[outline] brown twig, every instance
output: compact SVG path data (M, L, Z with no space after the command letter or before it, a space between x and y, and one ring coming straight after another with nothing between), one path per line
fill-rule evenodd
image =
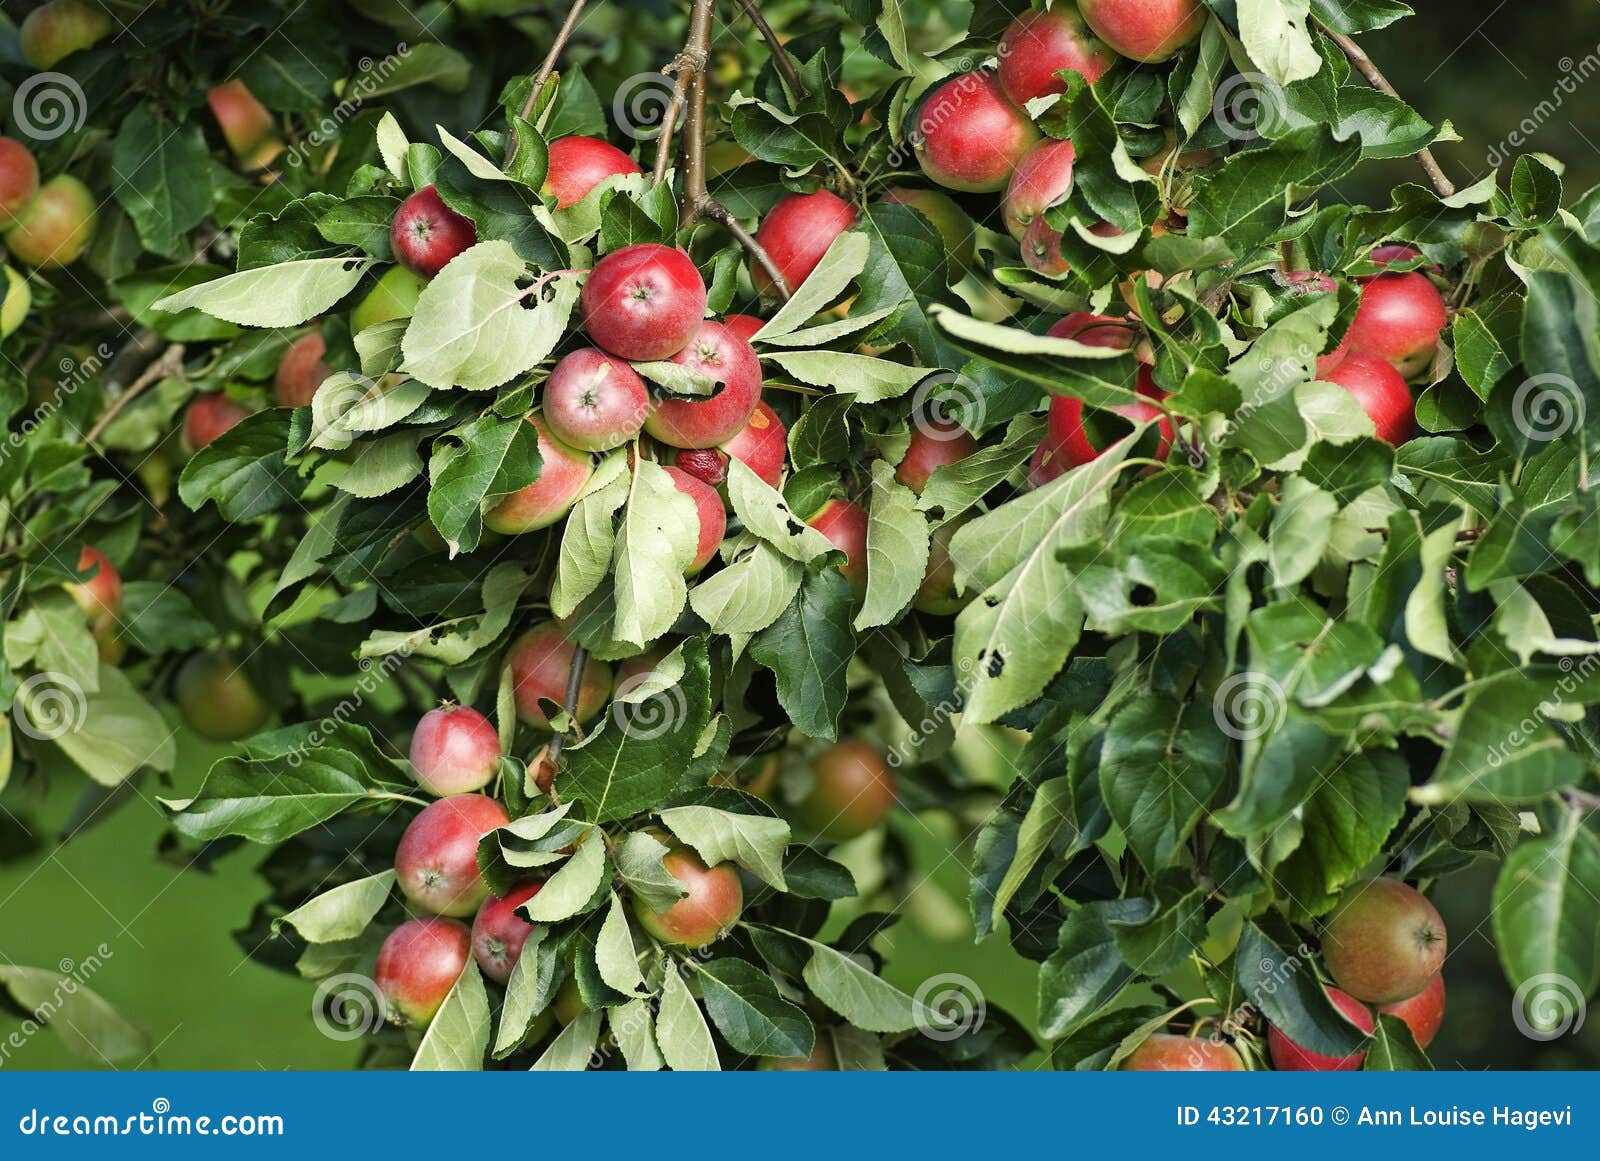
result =
M165 348L158 358L148 364L127 389L116 398L111 405L84 436L84 443L92 445L115 418L150 385L166 377L180 372L185 349L184 344L174 344ZM109 373L105 378L110 379Z
M753 0L736 0L765 41L774 64L793 98L798 101L805 99L808 93L792 58Z
M1374 62L1353 39L1328 27L1318 19L1317 25L1343 52L1349 60L1374 88L1397 100L1401 100L1399 93ZM1435 190L1442 197L1450 197L1456 193L1456 187L1444 173L1428 147L1423 147L1415 154Z
M558 57L570 39L588 0L573 0L565 18L552 44L537 73L521 110L521 117L525 120L531 119L538 106L538 101L553 72ZM515 158L518 142L515 132L509 132L505 166L509 167Z
M588 650L581 645L576 645L570 666L565 698L562 708L576 720L582 683L588 659ZM555 733L545 751L544 758L550 765L552 773L559 768L559 760L566 738L566 733Z
M712 22L712 0L694 0L687 43L677 59L678 87L689 94L682 147L684 176L680 205L680 228L686 228L702 218L715 221L728 231L764 270L780 300L787 301L791 295L791 289L766 249L742 226L728 209L710 196L707 183L705 153L707 87L705 73ZM665 153L658 148L657 171L664 178ZM677 114L673 113L663 130L665 134Z

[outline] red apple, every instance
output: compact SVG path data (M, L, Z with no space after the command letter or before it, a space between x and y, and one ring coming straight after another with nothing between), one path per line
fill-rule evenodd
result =
M691 848L676 846L662 858L666 870L687 888L688 893L662 911L655 910L637 897L634 902L635 913L642 927L659 941L673 946L697 948L712 944L731 928L741 913L743 901L739 875L731 863L720 863L710 868Z
M1069 272L1071 266L1061 253L1060 244L1064 234L1049 225L1044 216L1040 215L1034 218L1024 233L1020 246L1023 264L1032 271L1049 278L1059 278Z
M1137 335L1128 320L1085 312L1073 312L1056 321L1047 331L1048 336L1074 340L1085 345L1126 350L1134 349Z
M412 904L437 915L462 916L474 913L490 892L477 866L478 839L510 821L505 809L496 800L481 794L462 794L436 800L423 809L406 828L396 849L395 866L401 890Z
M426 917L412 919L400 925L386 938L377 957L374 980L386 1002L388 1015L394 1022L425 1028L435 1016L466 965L471 954L471 936L465 924L449 919Z
M406 268L425 279L435 277L448 262L475 244L477 240L476 227L471 220L449 208L439 194L436 185L428 185L407 198L396 212L391 228L391 241L396 259Z
M1073 186L1074 147L1070 141L1046 140L1033 147L1019 161L1009 181L1002 206L1002 216L1008 230L1015 239L1022 240L1032 222L1047 209L1063 200L1070 194Z
M1358 308L1347 334L1348 349L1353 353L1371 355L1389 362L1406 378L1413 378L1427 371L1434 359L1440 334L1449 321L1443 297L1426 275L1416 271L1377 275L1362 286Z
M712 487L688 472L676 467L667 467L666 470L678 491L690 497L695 503L698 520L698 534L696 555L684 573L691 576L700 572L715 555L722 541L726 527L726 515L721 499Z
M746 314L729 314L723 320L724 326L735 335L749 342L765 324L765 320Z
M614 175L634 175L642 173L641 167L627 154L602 139L577 135L560 138L549 143L548 171L541 193L556 197L556 209L562 209L577 204L605 179Z
M1080 400L1066 396L1053 396L1050 402L1048 437L1054 450L1058 451L1063 465L1062 470L1091 462L1104 450L1091 445L1082 421L1083 406ZM1159 439L1156 456L1164 459L1170 450L1173 434L1171 422L1155 405L1141 400L1109 409L1135 423L1157 420ZM1136 387L1137 393L1152 400L1164 399L1168 395L1155 384L1148 367L1140 366Z
M1331 371L1323 372L1319 361L1319 378L1342 386L1353 395L1374 423L1377 438L1396 446L1405 443L1415 433L1414 406L1410 390L1402 376L1388 363L1366 354L1347 354Z
M907 450L896 469L895 476L899 482L920 495L936 468L960 462L978 449L977 441L960 425L936 420L914 421Z
M82 550L76 567L77 573L93 572L87 580L66 583L65 588L96 630L114 624L123 604L123 584L119 573L109 559L97 548L85 545Z
M1030 490L1039 488L1059 477L1071 466L1067 463L1061 448L1047 433L1036 448L1030 459L1027 475L1027 485Z
M1200 0L1078 0L1082 16L1096 35L1117 53L1136 61L1153 62L1166 60L1198 37L1206 22L1206 10Z
M1445 986L1441 973L1435 975L1421 992L1408 999L1379 1006L1380 1013L1397 1016L1407 1024L1419 1048L1426 1049L1436 1035L1442 1023L1445 1009Z
M797 806L796 814L811 830L827 838L842 841L857 837L876 827L894 806L896 798L896 780L878 750L860 738L845 738L821 751L811 761L812 783L807 795Z
M1091 84L1097 81L1115 60L1115 55L1093 37L1074 4L1063 0L1046 12L1032 10L1023 12L1007 27L998 44L998 79L1008 99L1020 108L1033 98L1066 91L1067 83L1056 75L1063 70L1077 71Z
M197 451L207 446L250 414L245 407L221 391L195 395L186 409L183 426L183 439L191 450Z
M850 501L835 497L830 499L806 521L846 555L846 560L838 567L857 591L864 591L867 577L867 563L866 544L868 517L866 511Z
M710 485L719 486L726 482L730 457L741 461L770 486L776 488L780 482L787 452L786 433L783 423L769 405L760 401L742 430L719 448L679 450L674 457L674 465Z
M587 278L579 299L582 323L593 341L607 351L630 361L664 360L680 352L695 334L706 312L707 292L703 279L686 253L673 247L642 243L624 247L601 258Z
M87 247L93 233L97 215L95 199L86 186L74 177L64 174L44 183L7 229L5 243L12 256L32 266L48 268L64 267L75 261Z
M984 72L965 72L936 86L918 112L915 132L917 157L925 175L946 188L975 192L998 191L1005 186L1020 159L1039 137L1030 119L1009 102L994 75Z
M1268 1042L1269 1054L1275 1069L1287 1071L1352 1071L1360 1069L1366 1056L1366 1050L1360 1050L1340 1058L1320 1054L1300 1046L1274 1025L1269 1027ZM1374 1016L1365 1004L1337 988L1325 985L1326 994L1344 1014L1365 1033L1371 1034L1375 1026Z
M593 465L588 454L569 447L557 440L539 416L531 413L526 420L537 428L539 453L542 461L538 479L507 497L483 517L485 526L493 531L505 534L520 534L547 527L565 516L592 473Z
M413 733L410 748L410 760L416 781L424 789L436 795L447 796L480 790L497 776L501 754L498 732L486 717L471 707L448 705L428 711L420 720Z
M538 893L542 884L534 883L514 889L503 898L491 895L478 910L471 928L472 952L485 976L503 985L507 983L525 944L534 927L517 913L517 908Z
M280 361L274 380L274 396L278 405L284 407L300 407L309 406L318 388L331 373L323 361L327 345L319 332L313 331L300 337L289 347Z
M512 669L514 695L520 719L532 725L544 727L549 723L540 700L564 707L575 647L559 624L547 622L527 631L513 643L505 662ZM610 666L591 657L584 669L575 716L579 722L591 721L604 705L611 688L612 676Z
M1123 1061L1121 1068L1125 1071L1247 1071L1246 1066L1235 1049L1230 1045L1214 1040L1156 1032L1150 1036Z
M593 452L610 450L632 439L640 431L651 406L645 383L628 363L595 348L582 348L563 357L555 366L542 391L544 420L555 437L572 448Z
M39 169L31 151L19 141L9 137L0 137L0 228L10 227L39 190Z
M815 269L835 239L852 225L857 217L855 207L826 190L821 189L809 194L790 194L782 198L762 220L756 238L782 275L790 291L796 290ZM759 292L766 294L775 290L771 278L760 264L752 262L751 268L752 281Z
M661 442L679 448L709 448L736 438L749 422L760 400L762 373L758 357L749 343L730 332L723 323L704 319L686 344L670 361L719 381L722 385L711 397L665 398L656 403L643 427L652 437Z
M1435 908L1420 892L1398 879L1376 878L1351 886L1325 922L1322 943L1323 958L1337 985L1358 999L1377 1004L1389 1004L1412 998L1425 989L1439 972L1446 954L1447 940L1444 924Z

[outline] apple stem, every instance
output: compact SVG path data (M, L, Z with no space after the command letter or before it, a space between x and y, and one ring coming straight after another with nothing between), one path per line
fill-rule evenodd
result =
M562 707L576 720L582 683L589 655L587 649L580 644L575 646L569 670L565 701ZM545 757L552 771L551 796L555 794L553 776L559 769L559 760L567 736L564 732L555 734L548 745Z
M804 100L809 94L790 55L770 25L760 12L754 0L736 0L765 41L774 64L793 98L797 101Z
M1397 90L1363 49L1350 37L1332 29L1320 20L1314 20L1318 27L1338 45L1348 59L1373 87L1397 100L1402 100ZM1424 146L1415 155L1438 195L1447 198L1456 194L1456 187L1444 173L1429 148Z
M573 0L565 18L534 80L521 110L521 116L525 121L531 118L538 105L539 99L552 74L559 55L569 41L586 6L588 0ZM508 133L508 142L505 165L509 166L515 157L518 143L515 133Z
M165 348L112 403L84 436L84 443L91 446L120 412L152 384L161 380L181 373L185 348L183 344L174 344ZM109 383L112 379L108 374L105 381Z

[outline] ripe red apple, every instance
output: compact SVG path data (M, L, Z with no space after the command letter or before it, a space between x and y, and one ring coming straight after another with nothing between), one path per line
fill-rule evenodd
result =
M593 464L588 454L569 447L555 438L545 422L538 415L530 413L526 420L538 430L538 449L542 461L538 478L532 483L506 497L484 517L484 525L492 531L504 534L520 534L547 527L565 516L592 474Z
M80 257L91 239L96 221L96 204L93 196L84 184L70 175L62 174L44 183L7 229L5 243L13 257L36 267L54 268L67 266Z
M744 340L749 341L765 324L765 320L746 314L729 314L723 320L723 325L731 332Z
M1400 373L1388 363L1370 355L1353 353L1345 356L1333 369L1326 372L1318 371L1319 378L1342 386L1354 396L1375 425L1377 438L1397 447L1409 440L1415 431L1414 405L1410 390Z
M1059 452L1064 469L1092 462L1104 449L1094 447L1084 429L1082 419L1083 406L1081 401L1067 396L1053 396L1050 402L1048 429L1052 448ZM1135 423L1157 420L1159 439L1155 456L1164 459L1170 450L1173 434L1171 422L1155 405L1141 400L1109 409ZM1151 400L1163 399L1168 395L1155 384L1148 367L1141 365L1136 385L1137 393Z
M575 135L557 139L548 144L548 171L541 193L555 196L557 210L577 204L605 179L611 176L640 174L642 170L630 156L604 140L592 137Z
M755 238L766 251L791 291L796 290L814 270L836 238L851 226L856 218L856 208L827 190L821 189L809 194L789 194L782 198L762 220ZM773 293L773 282L763 267L754 261L751 265L751 278L759 293Z
M207 102L231 151L251 168L259 168L270 162L282 148L272 114L253 94L242 81L235 79L214 87L207 94Z
M677 354L694 337L706 312L707 290L699 272L682 249L643 243L627 246L602 257L590 273L581 291L580 310L583 326L598 347L630 361L663 360Z
M1408 999L1379 1006L1380 1013L1397 1016L1407 1024L1419 1048L1426 1049L1436 1035L1442 1023L1445 1009L1445 986L1441 973L1435 975L1421 992Z
M73 53L89 48L112 31L112 22L107 14L79 0L51 0L32 11L23 19L19 33L20 48L26 61L35 69L48 70Z
M891 187L883 192L880 201L909 206L924 217L934 226L942 241L947 255L946 280L956 282L974 265L976 249L974 223L954 200L940 191L925 188Z
M435 185L428 185L407 198L397 210L391 226L391 241L396 258L403 266L419 276L430 279L437 275L449 261L475 244L477 240L476 227L471 220L449 208L444 202Z
M595 348L582 348L563 357L556 365L542 390L543 416L552 434L570 447L586 451L606 451L626 443L640 431L651 406L645 383L628 363Z
M1030 490L1039 488L1059 477L1071 466L1067 462L1060 446L1046 433L1030 458L1027 476L1027 485Z
M895 805L896 780L878 750L859 738L845 738L821 751L811 760L812 784L806 796L797 806L797 815L810 829L827 838L842 841L860 836L878 825Z
M1020 159L1039 137L1030 119L1009 102L993 74L975 71L958 75L938 85L922 105L916 119L916 151L921 169L931 180L947 188L973 192L1002 190Z
M255 734L269 718L269 709L233 655L223 650L197 652L184 661L175 677L175 699L185 721L194 732L212 741L231 742Z
M727 479L729 457L741 461L771 487L778 488L787 452L786 431L782 422L769 405L761 401L740 432L718 448L679 450L674 457L674 465L711 486L721 486Z
M1367 257L1375 266L1384 267L1408 264L1423 257L1421 251L1409 245L1390 243L1375 247ZM1366 276L1355 279L1357 282L1364 283L1377 276Z
M436 800L423 809L406 828L396 849L395 867L401 890L412 904L435 914L460 917L474 913L490 892L478 869L477 851L480 838L511 820L499 802L482 794L462 794Z
M1073 312L1056 321L1046 332L1051 337L1071 339L1085 345L1126 350L1132 349L1136 341L1136 333L1127 320L1084 312Z
M485 976L503 985L507 983L525 944L534 927L517 913L517 908L538 893L542 884L534 883L514 889L503 898L492 895L479 908L471 928L472 952Z
M724 324L705 319L671 361L720 382L722 386L710 397L658 399L643 427L655 440L679 448L709 448L736 438L749 422L760 400L762 373L759 360L749 343L730 332Z
M1021 254L1024 265L1034 272L1050 278L1058 278L1069 272L1070 264L1063 256L1059 245L1064 235L1050 225L1041 214L1029 224L1020 241Z
M1235 1049L1230 1045L1217 1041L1168 1033L1153 1033L1123 1061L1121 1067L1125 1071L1247 1071L1246 1066Z
M666 470L678 491L690 497L695 503L698 520L698 536L695 556L684 575L693 576L703 569L715 555L726 531L726 515L721 499L712 487L693 475L677 467L667 467Z
M278 405L284 407L300 407L309 406L318 388L331 372L323 361L327 346L320 332L313 331L299 337L286 351L279 363L274 380L274 396Z
M35 158L26 146L13 138L0 136L0 228L6 228L15 220L39 190L39 171Z
M897 481L920 495L936 468L959 462L977 451L977 441L958 424L930 420L914 421L907 450L896 469L895 474Z
M857 591L864 591L867 577L867 563L866 544L868 517L866 511L850 501L835 497L826 501L806 522L846 554L846 560L838 567Z
M1078 0L1082 16L1096 35L1117 53L1136 61L1155 62L1167 59L1198 37L1206 22L1206 10L1200 0Z
M1269 1026L1268 1044L1270 1057L1275 1069L1289 1071L1352 1071L1360 1069L1366 1056L1366 1050L1359 1050L1341 1058L1320 1054L1300 1046L1275 1026ZM1370 1034L1375 1026L1374 1016L1365 1004L1337 988L1325 985L1326 994L1344 1014L1365 1033Z
M374 980L385 1000L389 1019L421 1028L431 1023L471 956L471 935L466 925L456 920L430 917L408 919L385 939L377 957Z
M698 854L686 847L675 846L662 858L666 870L686 887L688 893L665 909L657 912L636 896L634 903L635 914L644 929L662 943L687 948L705 947L719 939L739 918L743 905L742 889L737 871L731 863L721 863L709 868Z
M1352 886L1325 922L1322 946L1324 960L1335 982L1354 997L1374 1004L1389 1004L1414 997L1428 986L1443 964L1447 943L1445 925L1434 907L1421 893L1398 879L1376 878Z
M114 624L123 604L123 583L118 571L107 557L97 548L86 545L82 549L76 568L79 573L94 572L88 579L78 582L69 582L64 586L96 631Z
M917 610L931 615L946 616L954 615L967 605L975 594L971 589L961 595L957 593L955 585L955 566L950 554L950 543L958 528L967 522L967 516L957 516L936 528L930 538L929 555L924 574L913 604Z
M524 722L541 727L548 726L548 719L540 703L541 699L563 707L575 648L559 624L547 622L527 631L513 643L506 660L513 673L513 690L519 716ZM611 689L612 677L610 666L590 657L585 667L575 716L580 723L593 719L603 706Z
M1093 85L1115 60L1115 55L1093 36L1073 3L1063 0L1046 12L1031 10L1023 12L1007 27L997 46L999 82L1009 100L1020 108L1033 98L1066 91L1067 85L1057 74L1068 69L1077 72Z
M197 395L189 403L184 416L183 431L184 441L191 450L197 451L207 446L250 414L246 407L219 391Z
M1413 378L1427 371L1434 359L1440 334L1449 320L1443 297L1427 276L1417 271L1379 274L1362 286L1358 308L1347 334L1348 349L1353 353L1371 355L1389 362L1406 378Z
M1002 217L1011 236L1021 241L1035 219L1047 209L1065 199L1072 191L1075 151L1071 141L1046 140L1031 148L1019 161L1009 181L1002 206Z
M429 711L420 719L413 733L410 748L410 760L416 781L424 789L436 795L447 796L480 790L497 776L502 748L495 727L483 714L468 706L447 705Z

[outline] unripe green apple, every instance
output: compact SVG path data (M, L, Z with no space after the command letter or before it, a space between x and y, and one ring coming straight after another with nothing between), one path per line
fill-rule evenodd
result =
M13 256L30 265L50 268L68 266L83 253L93 233L96 220L96 209L93 196L84 184L70 175L59 175L43 185L5 234L5 243Z
M52 0L27 14L19 32L19 42L24 57L34 69L47 70L74 53L89 48L112 31L112 22L107 14L79 0Z
M26 279L10 265L4 265L6 286L4 302L0 304L0 339L6 338L19 328L29 312L31 305L31 289Z
M412 316L421 293L428 286L428 280L398 265L386 271L350 315L351 333L357 333L379 323Z
M184 720L195 732L212 741L227 742L247 737L261 728L268 719L269 709L233 656L225 651L213 650L194 654L182 664L176 678L176 700Z

